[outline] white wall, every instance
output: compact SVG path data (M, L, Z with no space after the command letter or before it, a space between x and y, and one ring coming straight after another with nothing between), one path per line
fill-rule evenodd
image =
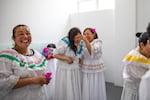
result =
M149 21L150 23L150 14L149 11L150 7L149 3L150 5L150 0L137 0L137 31L140 32L145 32L146 30L146 26L147 28Z
M32 44L36 45L42 43L48 43L52 42L55 43L58 41L62 34L64 34L68 28L69 24L69 20L68 17L70 13L71 12L76 11L76 10L75 0L0 0L0 42L0 46L5 45L10 45L12 42L11 37L12 33L12 29L15 25L20 24L25 24L29 26L30 27L33 38L33 40Z
M113 61L112 65L114 69L113 71L115 75L114 76L114 80L116 85L122 85L122 73L124 65L122 61L122 60L124 57L130 50L135 48L135 43L136 23L136 0L116 0L115 11L115 39L114 44L115 42L114 48L115 50L114 55L112 61Z

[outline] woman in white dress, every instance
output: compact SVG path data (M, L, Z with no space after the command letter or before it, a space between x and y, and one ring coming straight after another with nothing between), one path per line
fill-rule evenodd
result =
M139 100L150 100L150 70L148 71L143 75L140 83L139 92ZM150 33L150 23L149 23L147 28L147 32ZM150 62L149 63L150 65Z
M1 51L0 52L0 100L46 100L46 98L44 84L48 84L49 82L49 80L44 77L44 75L46 67L46 60L44 56L43 56L38 52L32 49L28 49L28 47L30 44L32 39L30 31L27 25L17 25L15 28L14 26L12 38L13 39L15 44L13 48Z
M80 57L82 53L82 44L80 44L81 37L81 33L79 29L77 28L71 28L69 31L68 36L61 39L59 43L56 47L56 50L54 52L54 57L58 59L57 62L56 66L57 66L56 72L55 85L55 100L81 100L81 91L80 74L80 67L79 63L80 61Z
M146 74L144 74L141 80L141 81L139 89L139 100L150 100L150 69L147 73L146 71Z
M138 38L139 46L135 49L131 50L124 58L123 63L124 61L125 65L123 73L123 77L124 81L122 94L121 99L122 100L139 100L139 86L141 79L141 78L145 73L146 72L147 72L150 67L150 58L149 60L150 56L150 34L147 32L143 32L145 33L137 33L136 35L139 39Z
M98 37L95 29L91 28L86 28L83 33L83 39L86 45L83 50L82 66L82 100L106 100L106 91L104 75L103 70L104 72L104 63L102 59L102 42Z

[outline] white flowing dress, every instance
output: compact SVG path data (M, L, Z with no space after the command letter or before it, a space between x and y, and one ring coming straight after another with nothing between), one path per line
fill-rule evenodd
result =
M47 93L48 97L47 95L48 99L49 100L54 100L54 95L55 91L54 93L55 89L55 78L56 74L55 76L56 72L56 63L57 59L53 58L49 60L48 61L47 71L50 71L52 73L52 77L51 78L53 79L50 80L50 84L46 85L47 91Z
M57 60L56 66L57 66L56 72L55 85L55 99L53 100L81 100L81 85L80 81L81 83L80 76L80 71L79 58L81 53L82 55L82 46L80 45L76 54L75 56L75 54L70 48L70 44L68 40L68 38L62 38L60 42L59 42L57 47L55 51L54 50L54 54L59 54L71 57L73 59L73 63L72 64L68 64L67 61Z
M41 55L41 54L34 50L33 51L33 55L27 56L22 55L18 53L18 52L13 49L10 49L6 50L0 51L0 100L45 100L47 99L44 86L38 85L33 84L25 86L20 88L14 89L12 89L15 85L19 79L20 78L25 78L42 75L44 74L46 67L46 61L45 57Z
M124 70L123 73L123 77L124 81L122 94L121 96L121 100L139 100L139 86L141 79L141 78L145 73L146 72L147 72L150 67L150 59L148 59L137 51L137 49L133 49L135 50L130 51L125 57L123 61L125 64Z
M139 91L139 97L140 99L138 100L150 100L150 69L147 73L146 71L146 74L144 74L141 80Z
M103 73L104 69L104 63L102 57L102 41L98 39L94 39L90 44L91 44L91 48L92 48L91 52L91 56L89 53L86 47L82 50L84 51L83 53L83 57L82 61L83 59L82 70L82 100L106 100L106 91L104 75Z

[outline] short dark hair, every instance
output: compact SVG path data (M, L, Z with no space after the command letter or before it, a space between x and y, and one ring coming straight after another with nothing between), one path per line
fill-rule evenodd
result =
M56 45L53 43L51 43L47 45L47 48L56 48Z
M91 31L93 35L94 34L95 34L94 39L97 39L98 37L97 32L92 30L95 28L93 28L88 27L84 29L83 33L87 30Z
M18 24L20 25L17 25L13 28L12 33L13 33L12 36L14 39L16 30L18 27L24 26L28 27L29 26L22 24Z
M136 32L136 37L138 37L138 40L139 44L142 42L145 46L147 44L147 40L150 40L150 33L146 32L138 32L137 34Z

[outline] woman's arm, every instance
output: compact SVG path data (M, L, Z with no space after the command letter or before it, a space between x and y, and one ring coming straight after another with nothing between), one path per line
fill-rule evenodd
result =
M48 84L50 80L48 80L43 76L36 76L38 77L24 78L20 78L16 84L13 88L14 89L19 88L32 84L40 84L41 85Z
M90 43L85 36L82 36L82 38L84 41L90 55L91 55L91 47Z
M54 57L60 60L67 61L69 63L67 64L72 64L73 62L72 58L70 57L59 54L55 54Z

